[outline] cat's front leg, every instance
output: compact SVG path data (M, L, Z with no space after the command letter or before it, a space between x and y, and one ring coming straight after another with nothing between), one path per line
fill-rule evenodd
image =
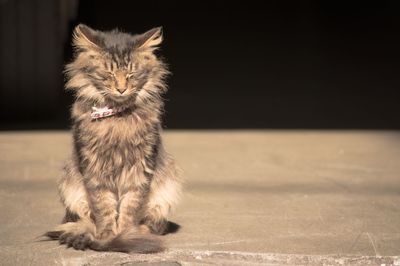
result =
M132 188L132 189L120 196L119 212L118 223L118 231L121 232L129 230L136 229L143 233L147 233L147 229L143 227L139 227L139 223L141 219L142 215L143 201L144 203L145 197L144 188Z
M116 220L118 216L117 207L118 209L118 202L114 193L106 188L98 187L88 187L88 193L90 196L90 200L92 212L96 227L96 239L107 239L112 237L117 234L117 227Z

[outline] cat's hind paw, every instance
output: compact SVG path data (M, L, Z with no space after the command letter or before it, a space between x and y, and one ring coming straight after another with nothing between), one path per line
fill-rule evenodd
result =
M74 237L68 245L73 247L74 249L79 250L84 250L87 248L89 248L93 240L92 236L89 234L82 234Z
M69 247L72 247L77 250L84 250L90 247L90 246L93 241L93 237L89 234L86 233L84 234L75 235L70 233L65 233L60 236L59 241L60 244L66 244L68 248Z

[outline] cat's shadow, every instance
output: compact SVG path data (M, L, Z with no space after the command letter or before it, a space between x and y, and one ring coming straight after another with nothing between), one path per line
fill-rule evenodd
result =
M163 234L164 235L177 233L181 228L182 227L178 224L171 221L169 221L168 220L166 229Z

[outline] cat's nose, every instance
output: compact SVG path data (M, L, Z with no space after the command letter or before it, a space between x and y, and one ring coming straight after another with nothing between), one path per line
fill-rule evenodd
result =
M117 88L117 89L121 95L122 94L126 91L126 88Z

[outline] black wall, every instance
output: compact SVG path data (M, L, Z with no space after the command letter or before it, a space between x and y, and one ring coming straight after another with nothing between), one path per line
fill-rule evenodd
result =
M271 1L145 1L111 1L88 0L80 2L74 18L66 22L70 32L79 21L92 27L105 30L116 27L132 33L138 33L160 25L164 26L165 40L161 52L169 64L173 75L169 80L170 91L167 95L165 124L167 128L372 128L399 129L400 123L399 84L400 12L397 1ZM60 92L58 96L35 94L36 98L47 99L40 104L47 106L53 111L38 112L33 116L26 116L22 106L4 119L3 128L19 126L34 127L41 121L50 121L41 125L47 127L66 127L68 123L68 107L71 103L71 95L63 93L60 85L54 85L54 91ZM70 39L62 42L64 61L71 60ZM19 85L19 89L25 93L21 96L31 100L32 88ZM35 46L33 53L38 56L43 47ZM8 84L0 90L12 90L13 84ZM55 75L54 68L47 76L50 80ZM7 102L13 106L18 103L12 100ZM21 70L21 80L27 76ZM60 34L54 31L48 34Z

